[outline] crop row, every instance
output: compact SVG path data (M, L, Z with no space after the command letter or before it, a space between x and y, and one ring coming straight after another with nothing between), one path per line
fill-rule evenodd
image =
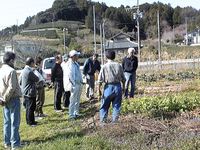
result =
M166 73L160 74L156 73L148 74L141 74L137 75L137 79L140 81L153 82L155 82L159 80L163 80L164 78L164 80L173 81L184 80L188 79L199 78L200 76L200 72L186 71L188 72L184 72L170 73Z
M129 113L127 112L138 113L144 113L155 116L159 117L160 116L164 116L164 114L171 113L176 113L194 110L195 109L199 107L200 107L200 93L196 92L186 92L188 93L170 94L172 95L160 96L148 97L136 98L132 100L127 100L123 101L122 110L123 113Z

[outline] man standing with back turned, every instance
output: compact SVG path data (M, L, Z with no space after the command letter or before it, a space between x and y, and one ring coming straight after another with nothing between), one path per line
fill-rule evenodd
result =
M17 74L14 68L15 53L11 52L6 52L3 57L4 64L0 70L0 97L4 100L3 105L4 105L3 109L4 127L3 131L4 131L3 135L4 139L4 148L7 148L12 147L12 149L19 148L20 146L20 137L19 133L20 119L20 101L19 97L21 97L21 91L20 87L18 83Z
M99 84L99 90L100 92L101 84L104 83L105 83L104 89L101 101L100 114L100 122L102 123L106 123L107 121L108 112L111 102L112 102L113 111L112 114L112 122L114 123L118 121L119 116L121 107L122 96L122 92L121 81L123 84L123 88L125 79L121 65L118 63L113 61L115 58L115 52L113 51L108 51L106 54L107 59L108 59L106 64L104 65L100 71L98 79Z

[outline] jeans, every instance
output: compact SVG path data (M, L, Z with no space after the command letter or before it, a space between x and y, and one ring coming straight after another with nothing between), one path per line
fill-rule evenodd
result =
M112 122L114 122L118 121L119 116L121 107L122 95L122 91L121 84L119 83L115 84L106 84L104 88L104 91L103 96L101 101L100 114L100 120L101 122L105 122L107 120L108 112L111 103L112 101L112 106L113 110L112 115Z
M71 92L70 98L69 111L69 118L75 118L77 114L78 115L79 113L80 97L81 96L82 86L80 84L76 84L72 91Z
M90 98L94 96L94 92L95 80L94 76L87 75L87 79L86 90L86 94L87 98Z
M135 88L136 76L136 72L131 73L125 72L124 73L126 79L125 86L125 95L124 95L127 99L129 94L129 97L132 97L130 98L134 97ZM129 93L129 89L128 91L129 87L129 83L131 84L130 95Z
M20 115L20 99L18 98L13 98L5 105L3 109L4 121L4 139L4 144L9 145L12 147L18 147L20 144L20 140L19 129L21 116Z

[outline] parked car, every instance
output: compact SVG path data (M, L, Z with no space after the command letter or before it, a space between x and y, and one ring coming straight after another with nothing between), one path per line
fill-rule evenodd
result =
M55 62L55 58L53 57L48 57L50 58L45 58L42 63L42 70L43 76L45 80L46 85L47 84L50 84L51 82L51 70ZM80 69L82 73L83 67L83 66L85 59L80 59L79 63L80 65Z
M51 82L51 70L53 66L55 63L55 58L53 57L48 57L50 58L45 58L42 63L42 70L43 76L45 80L46 85L47 84L50 84Z

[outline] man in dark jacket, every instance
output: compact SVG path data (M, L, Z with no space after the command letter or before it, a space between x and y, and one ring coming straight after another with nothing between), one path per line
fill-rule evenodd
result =
M33 69L35 67L35 63L33 58L32 57L28 57L26 60L26 65L22 72L20 76L20 84L22 89L22 93L24 97L25 102L26 114L26 121L28 125L32 126L36 126L37 124L36 120L35 122L34 112L36 108L36 82L40 81L39 80L39 78L34 74Z
M124 94L125 98L128 98L128 94L130 98L133 98L134 96L135 88L136 76L136 72L138 65L138 58L134 55L135 53L135 49L133 48L129 48L128 51L128 56L126 56L123 60L122 65L124 73L126 79L125 86L125 92ZM129 85L130 82L131 86L130 95L128 91Z
M54 108L56 112L62 112L61 103L61 99L63 91L63 71L61 66L62 60L62 56L59 54L58 53L55 57L56 62L52 68L51 73L51 81L54 85Z
M83 69L83 73L86 79L86 95L88 99L90 99L94 98L94 94L95 80L95 73L96 71L100 72L101 66L100 67L100 62L98 60L98 54L94 54L92 58L89 58L85 61Z

